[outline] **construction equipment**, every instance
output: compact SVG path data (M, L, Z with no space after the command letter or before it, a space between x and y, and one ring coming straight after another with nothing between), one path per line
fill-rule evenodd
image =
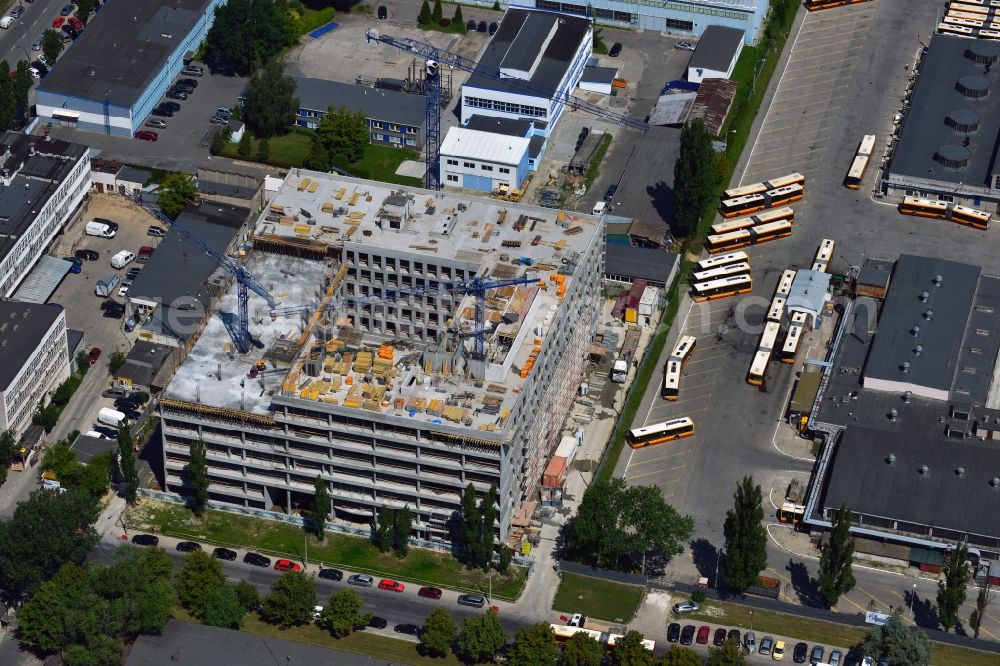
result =
M575 97L568 91L558 90L526 80L502 76L499 68L484 65L479 62L420 41L408 38L398 39L380 33L373 28L366 31L365 41L388 45L424 58L426 62L425 91L426 136L425 141L425 188L433 190L440 190L440 150L441 132L440 127L441 95L440 66L446 66L498 80L502 80L507 84L566 105L571 108L645 132L650 126L646 123L609 110Z
M271 313L272 318L294 315L312 311L325 312L351 306L377 303L405 298L431 296L446 293L471 294L475 296L475 321L473 358L479 360L485 359L485 299L487 291L502 287L532 284L539 282L538 278L523 278L504 280L487 281L480 277L465 280L434 282L410 289L394 290L390 289L369 296L351 297L319 304L291 306L283 308L272 308Z
M249 351L252 341L249 329L249 313L248 309L249 291L252 291L265 300L271 309L277 308L278 303L262 285L238 262L216 249L182 225L168 217L157 207L143 201L141 191L133 195L134 202L147 210L161 222L177 230L178 234L213 257L229 272L236 278L238 287L238 321L234 322L231 317L223 317L223 321L239 353L245 354Z

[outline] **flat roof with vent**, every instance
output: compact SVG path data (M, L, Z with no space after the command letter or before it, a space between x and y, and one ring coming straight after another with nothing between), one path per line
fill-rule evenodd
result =
M11 383L21 371L24 364L36 350L40 341L63 311L62 306L15 302L0 302L0 390L7 391Z
M889 171L894 176L975 186L989 186L996 171L994 147L1000 134L1000 44L940 34L932 36L929 48L923 60Z

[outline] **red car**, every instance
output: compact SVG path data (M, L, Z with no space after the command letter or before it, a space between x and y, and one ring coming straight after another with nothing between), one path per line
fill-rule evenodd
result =
M52 22L52 27L56 29L60 28L66 21L65 17L61 16L57 16L59 17L54 18Z
M287 559L280 559L275 562L274 569L277 571L283 572L296 571L301 571L301 566L297 563L291 561Z
M140 140L144 140L154 142L158 140L158 135L156 132L145 130L142 130L135 132L135 138Z
M82 31L85 25L75 16L70 15L67 19L67 21L76 31Z
M405 588L404 584L390 579L382 579L378 586L379 589L397 592L403 592Z
M434 587L421 587L418 591L418 596L422 597L436 600L441 598L443 592L439 589Z
M710 626L704 625L699 628L697 635L696 642L699 644L707 644L708 642L710 631Z
M99 358L101 354L101 349L97 347L92 347L88 354L88 363L91 365L95 364Z

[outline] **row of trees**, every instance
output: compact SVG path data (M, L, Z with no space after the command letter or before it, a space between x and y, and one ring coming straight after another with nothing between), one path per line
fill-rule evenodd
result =
M379 508L374 533L374 541L380 552L385 553L392 549L398 557L405 557L408 552L409 540L413 522L412 513L407 505L402 509L394 509L384 505Z
M674 231L678 236L689 236L696 233L700 219L713 206L718 189L728 175L728 168L725 153L715 153L712 144L712 140L701 119L696 119L685 124L681 132L679 151L674 167L673 195Z

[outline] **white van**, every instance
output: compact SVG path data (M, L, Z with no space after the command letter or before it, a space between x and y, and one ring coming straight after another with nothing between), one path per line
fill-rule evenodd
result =
M597 202L593 209L592 214L598 216L604 214L606 207L606 202L602 200Z
M8 15L3 17L0 21L0 28L7 29L11 26L14 21L14 18Z
M124 413L110 408L101 408L97 418L98 422L105 425L117 428L122 421L126 418Z
M111 266L116 269L121 269L133 261L136 256L133 252L126 250L121 250L112 257L111 262Z
M108 238L114 238L116 234L116 230L107 224L95 221L89 221L86 226L86 235Z

